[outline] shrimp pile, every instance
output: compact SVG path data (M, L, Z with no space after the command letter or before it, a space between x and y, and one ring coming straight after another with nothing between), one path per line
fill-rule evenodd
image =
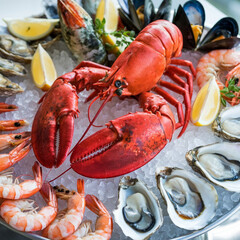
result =
M214 50L206 54L200 59L196 69L196 78L198 86L202 88L204 84L213 78L216 79L222 94L223 98L227 101L232 105L237 105L240 101L240 83L239 79L240 75L240 50L236 49L224 49L220 50ZM224 71L228 71L228 73L225 77L225 83L221 82L221 75Z
M43 182L42 169L37 161L32 165L33 179L24 179L24 176L19 176L14 179L13 175L14 169L13 165L17 163L27 155L31 149L31 145L30 132L14 133L0 135L0 151L4 150L11 147L15 147L8 153L0 154L0 199L4 199L0 207L0 216L11 226L17 230L27 232L42 231L42 236L46 237L53 240L68 239L103 239L107 240L111 238L112 230L112 218L103 204L93 195L87 195L85 198L84 182L81 178L77 180L77 191L71 191L63 186L59 186L52 187L49 183ZM98 215L95 228L95 232L91 232L91 221L86 221L82 222L85 210L85 206ZM0 121L0 131L10 131L19 129L22 125L20 121ZM47 204L39 210L36 206L35 201L28 198L37 193L38 191ZM0 113L18 110L15 105L9 105L4 103L0 103ZM67 201L67 209L58 212L58 198Z

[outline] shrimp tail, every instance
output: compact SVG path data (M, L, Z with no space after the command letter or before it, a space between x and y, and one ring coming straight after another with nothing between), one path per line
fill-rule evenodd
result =
M77 189L78 193L83 194L83 196L85 191L84 186L84 180L82 179L78 179L77 182Z
M108 211L107 210L103 204L98 198L93 195L86 195L85 200L86 198L86 205L89 209L90 210L94 213L99 216L103 215L107 213L108 215Z
M59 207L58 206L57 203L58 203L56 194L52 187L48 182L44 182L40 191L41 194L43 198L46 202L49 205L55 208Z
M32 169L34 176L35 181L39 184L42 185L42 169L37 161L36 161L33 166Z

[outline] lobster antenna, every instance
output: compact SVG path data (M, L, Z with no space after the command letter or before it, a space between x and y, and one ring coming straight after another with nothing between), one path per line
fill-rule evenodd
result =
M56 177L53 179L47 182L49 182L50 183L55 180L62 176L63 175L71 169L71 167L69 167L69 168Z
M89 124L91 122L90 113L90 109L93 103L98 99L99 99L99 96L96 97L96 98L92 100L88 108L88 116ZM97 127L102 127L102 125L96 125L92 124L92 126Z
M113 92L111 91L107 98L105 100L100 107L92 120L89 124L87 128L80 139L74 147L68 154L68 155L72 153L77 146L82 140L85 136L89 130L90 128L93 124L96 119L102 110L103 108L106 104L111 98L113 96Z

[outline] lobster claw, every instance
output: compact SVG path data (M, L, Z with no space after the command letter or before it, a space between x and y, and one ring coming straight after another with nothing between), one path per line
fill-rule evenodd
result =
M125 174L135 170L144 165L152 159L166 145L167 141L162 124L161 118L154 114L142 112L138 112L136 113L131 113L109 122L106 128L99 131L87 138L78 145L73 152L70 159L72 169L83 176L95 178L109 178ZM165 121L167 124L172 124L170 119Z
M37 159L42 165L48 168L59 167L63 163L66 158L70 148L72 142L72 138L74 129L74 119L78 114L78 97L75 89L73 86L62 79L58 78L54 83L51 88L43 97L39 102L42 102L34 119L32 129L32 141L33 149ZM59 129L59 142L57 139L57 135ZM56 146L57 141L58 145L60 146Z

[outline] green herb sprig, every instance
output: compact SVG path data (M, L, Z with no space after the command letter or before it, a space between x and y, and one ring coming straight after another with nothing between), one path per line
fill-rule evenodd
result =
M105 43L105 47L107 51L110 51L116 47L121 47L125 46L125 50L127 48L134 39L135 35L135 32L133 31L127 31L126 29L115 31L111 33L106 33L105 30L105 25L106 21L104 17L102 21L98 19L95 20L95 30L98 35L102 38L103 36L112 35L116 38L117 38L116 42L114 45L108 44L110 43ZM117 55L119 55L122 53L118 52Z
M220 89L221 97L221 102L225 107L226 105L226 101L224 97L230 98L230 99L235 97L237 96L233 93L240 92L240 87L237 86L237 84L239 80L240 79L233 77L235 78L230 79L229 82L228 87L224 87L221 91ZM240 99L240 97L237 98Z

